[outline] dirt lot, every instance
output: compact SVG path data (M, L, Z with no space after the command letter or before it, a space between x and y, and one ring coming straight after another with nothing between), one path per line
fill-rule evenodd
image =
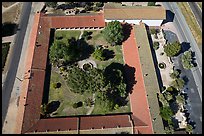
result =
M23 3L20 3L18 4L2 14L2 23L8 22L17 23L18 23L18 22L22 8Z
M14 4L15 3L17 2L2 2L2 6L6 8Z

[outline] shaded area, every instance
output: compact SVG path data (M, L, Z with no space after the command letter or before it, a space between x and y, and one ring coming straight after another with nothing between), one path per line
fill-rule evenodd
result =
M135 73L136 71L134 67L131 67L126 64L125 63L124 69L125 67L125 80L127 84L127 93L130 93L131 95L133 88L133 87L137 82L135 79Z
M168 30L163 30L164 34L164 38L166 39L168 43L173 43L177 41L179 42L177 35L173 32Z
M42 104L46 103L44 104L48 103L49 95L50 84L51 72L52 66L50 62L49 56L48 54L47 56L47 61L46 72L45 77L44 88L43 95ZM49 47L50 47L54 40L55 29L54 31L54 29L50 29L49 45ZM50 49L49 51L48 49L48 53L49 54Z
M175 14L171 11L170 10L166 10L166 18L167 19L163 20L162 24L168 23L169 22L173 22Z
M103 49L103 54L105 57L105 61L106 61L110 59L114 58L115 54L113 50Z
M181 50L179 54L181 53L185 53L184 52L189 50L190 48L190 43L186 42L182 42L181 45Z
M47 113L49 114L55 111L59 108L60 104L60 102L58 101L53 101L49 103L48 102L46 114Z
M16 34L16 31L18 27L18 24L9 22L4 22L6 23L2 23L2 37L14 35L12 34Z
M9 50L11 42L6 42L8 43L2 43L2 72L6 61Z
M131 24L125 23L126 24L122 24L123 29L123 33L124 37L123 42L127 40L130 36L132 28Z

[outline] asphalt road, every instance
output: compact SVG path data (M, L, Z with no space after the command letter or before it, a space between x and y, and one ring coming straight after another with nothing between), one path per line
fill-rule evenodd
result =
M2 88L2 127L7 113L7 112L9 104L9 99L10 101L11 94L16 76L17 71L21 54L23 43L25 35L26 29L27 29L28 21L31 10L32 2L24 2L22 9L22 11L19 25L14 42L13 49L11 53L11 57L10 60L11 60L8 65L8 71L4 84ZM16 114L15 112L14 114Z
M202 32L202 13L198 6L196 2L188 2L191 9L196 18L197 21L201 29Z
M170 10L175 14L174 18L173 23L179 34L181 38L179 39L181 43L184 42L190 43L190 50L191 50L196 53L195 54L196 62L198 65L197 67L191 69L191 70L184 70L181 64L181 60L179 59L181 55L180 54L178 58L173 58L174 64L175 64L175 68L178 68L182 70L182 74L181 77L186 76L188 80L185 91L188 95L188 103L187 108L190 113L189 117L196 123L196 126L192 133L195 133L202 134L202 56L200 51L190 30L180 10L175 2L163 2L163 6L168 10Z

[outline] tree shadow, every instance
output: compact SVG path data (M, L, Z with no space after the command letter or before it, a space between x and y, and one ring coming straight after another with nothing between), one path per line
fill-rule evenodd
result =
M187 76L184 76L183 79L185 82L185 84L186 86L189 80Z
M80 53L81 51L79 58L77 59L82 60L89 58L94 51L94 46L93 45L89 45L83 38L76 41L80 44L78 44L79 48Z
M17 33L16 32L16 31L19 25L15 23L7 22L3 23L2 24L2 37L10 36Z
M179 121L174 117L173 116L172 121L174 125L173 125L175 129L178 129L179 127Z
M123 42L127 40L130 36L132 28L131 24L125 23L126 24L122 24L123 33L124 37Z
M167 19L163 20L162 24L168 23L169 22L173 22L175 14L171 11L170 10L166 10L166 18Z
M190 48L190 43L186 42L182 42L181 45L181 52L177 54L184 53L186 50L187 52Z
M135 79L135 73L136 71L134 67L131 67L126 64L125 64L124 68L125 66L125 80L127 84L127 89L126 87L127 93L130 93L131 95L133 88L133 87L136 83L137 81Z
M105 61L110 59L114 58L115 54L113 50L103 49L103 54L105 57Z
M46 110L48 114L49 114L55 111L59 108L60 104L60 102L58 101L53 101L49 103L48 102L47 109Z

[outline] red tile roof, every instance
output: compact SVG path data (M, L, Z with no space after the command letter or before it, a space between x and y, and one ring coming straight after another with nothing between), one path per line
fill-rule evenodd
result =
M78 117L68 117L66 118L54 118L44 119L40 119L30 130L29 128L29 132L35 132L33 131L41 132L45 132L46 130L49 131L60 131L77 130L78 128Z
M44 87L45 71L37 70L31 70L32 75L33 75L31 79L30 80L27 93L26 104L25 109L23 122L22 129L22 133L26 132L30 127L34 125L39 121L40 117L40 106L42 102L42 99Z
M78 122L76 118L60 118L40 119L40 107L42 100L44 87L45 73L48 51L49 40L50 32L50 28L60 27L104 27L105 25L104 18L102 14L98 15L86 16L65 16L67 17L60 16L56 17L50 16L41 16L40 21L36 18L34 25L33 32L32 30L30 49L32 53L34 49L34 54L28 54L29 58L32 57L31 60L28 60L28 64L26 70L31 67L32 78L30 80L26 80L25 88L22 92L20 100L20 104L19 110L20 108L19 114L24 114L19 116L21 118L18 120L23 122L18 122L21 128L18 132L20 131L20 133L32 132L36 130L41 132L46 130L55 131L59 129L63 131L64 130L72 129L75 130ZM129 120L129 115L115 115L113 116L98 116L84 117L80 117L80 129L84 130L85 129L90 129L94 127L96 129L101 129L102 127L109 128L114 128L120 125L120 127L131 127L132 125L130 118ZM131 101L131 108L135 107L132 112L136 116L142 120L146 124L150 127L143 132L148 133L152 133L152 127L149 121L149 115L147 112L148 110L146 109L147 103L143 93L139 93L140 99L135 99L138 97L130 98L137 100L136 105L133 106L134 102ZM139 130L135 129L135 133L139 132L144 130ZM140 107L141 105L141 99L144 107ZM36 41L38 42L38 47L35 45ZM24 101L26 105L24 109ZM132 49L128 50L132 52ZM25 100L24 100L24 96L26 96ZM38 31L35 30L38 28ZM132 57L129 59L132 60ZM133 93L135 94L139 92ZM138 102L140 103L138 106ZM95 19L95 21L92 20ZM137 124L137 122L134 123ZM37 40L36 39L37 35Z
M110 128L125 127L132 127L132 125L131 121L129 117L129 115L110 115L106 116L98 116L82 117L80 119L80 130L84 130L93 128L96 129L101 129L102 127L106 128Z
M86 15L80 16L44 16L44 18L50 18L51 20L51 27L54 28L63 28L80 27L105 27L105 23L104 16L103 14L94 14L96 15L84 16Z

